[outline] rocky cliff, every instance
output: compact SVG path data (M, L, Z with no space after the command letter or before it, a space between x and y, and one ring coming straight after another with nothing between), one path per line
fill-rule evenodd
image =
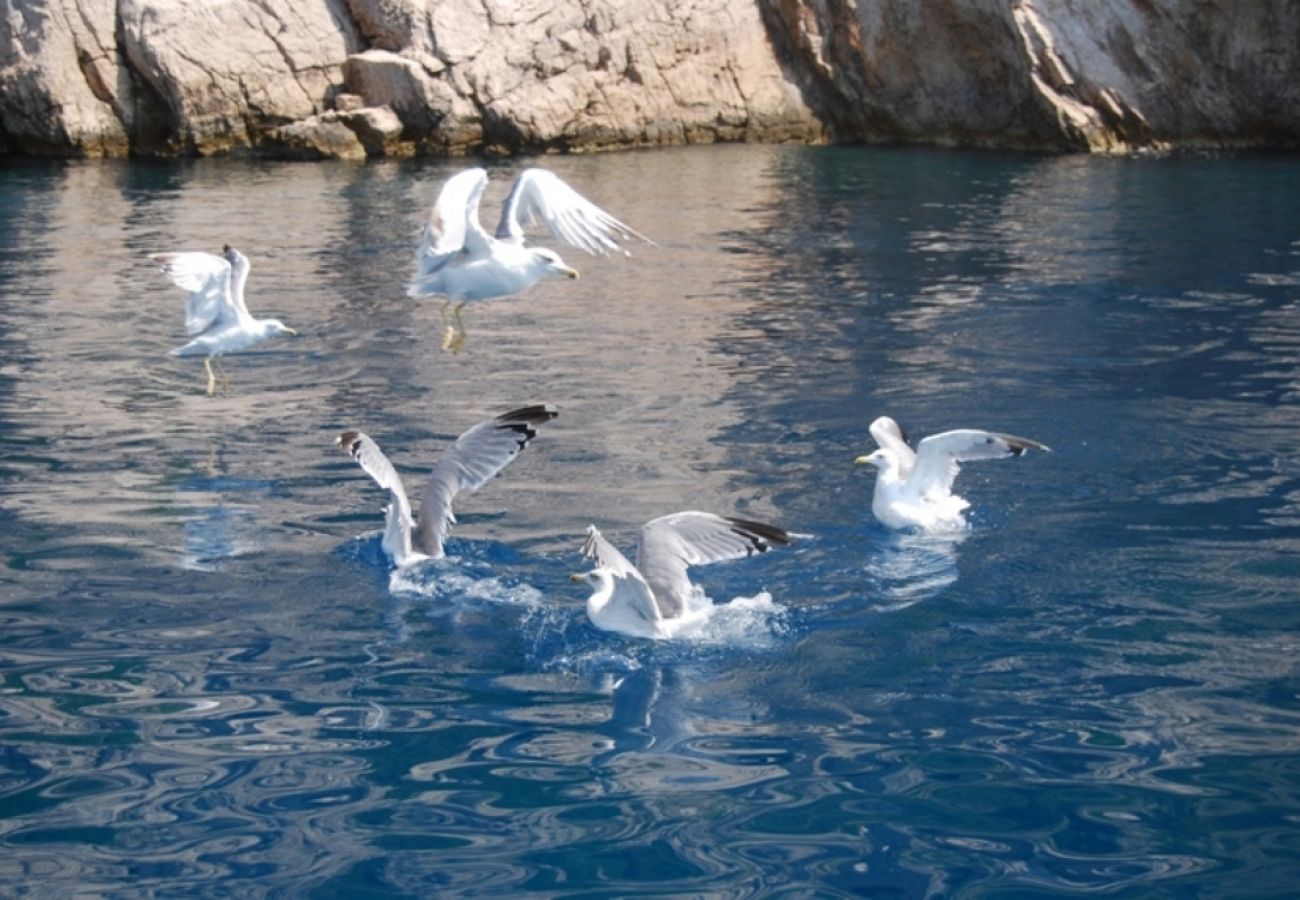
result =
M593 148L731 140L894 141L1108 151L1175 146L1300 146L1300 3L1284 0L203 0L0 0L0 150L56 155L206 155L238 153L314 158Z

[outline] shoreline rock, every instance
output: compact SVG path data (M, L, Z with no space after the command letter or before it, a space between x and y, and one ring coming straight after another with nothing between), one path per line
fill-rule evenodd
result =
M35 155L164 157L225 155L353 159L423 155L575 151L726 141L908 143L1110 153L1191 148L1300 148L1300 7L1290 0L1254 0L1248 12L1228 0L728 0L303 0L194 3L183 0L11 0L9 16L0 19L0 151Z

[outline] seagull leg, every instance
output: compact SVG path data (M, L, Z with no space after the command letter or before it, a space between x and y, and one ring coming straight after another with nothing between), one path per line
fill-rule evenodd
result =
M450 349L453 341L454 331L448 316L448 309L451 303L449 298L440 308L440 314L444 328L443 338L440 347L441 350L446 351Z
M208 377L206 389L207 396L214 396L215 392L216 382L215 375L212 366L212 357L205 357L205 368Z
M223 395L228 394L229 388L229 378L219 357L216 364L216 366L220 374L222 390Z
M465 303L463 301L455 307L454 314L457 329L455 340L453 341L452 348L454 352L460 352L463 348L467 334L461 313Z

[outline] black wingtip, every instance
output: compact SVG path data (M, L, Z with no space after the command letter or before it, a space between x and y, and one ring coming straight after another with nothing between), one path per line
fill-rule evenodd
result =
M557 417L558 410L547 404L538 404L517 409L496 417L497 428L513 431L518 435L521 450L537 435L536 427Z
M535 404L510 411L497 417L498 423L509 424L519 423L531 425L539 425L558 417L558 409L548 404Z
M725 517L732 526L733 532L747 540L751 545L751 552L766 552L772 546L785 546L790 544L792 539L788 532L775 526L750 520L730 517Z
M354 457L355 457L360 446L360 433L356 431L350 430L341 433L335 441L336 445L345 452Z

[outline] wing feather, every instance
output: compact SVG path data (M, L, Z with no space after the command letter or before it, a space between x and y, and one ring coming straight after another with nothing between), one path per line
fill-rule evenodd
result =
M415 538L416 546L430 556L441 556L443 543L454 518L451 502L459 492L476 490L511 463L536 435L538 426L556 417L559 413L548 405L534 405L514 410L478 424L461 435L453 445L445 450L433 467L423 495L420 518Z
M957 429L929 436L920 441L917 448L915 466L907 482L907 490L921 497L948 494L960 470L960 462L1020 456L1027 450L1050 452L1050 448L1033 440L1004 434L971 429Z
M774 545L790 544L790 535L780 528L748 520L720 516L705 512L685 511L654 519L641 528L637 557L637 566L656 597L663 615L670 618L683 614L692 589L686 569L691 566L741 558L766 551Z
M869 432L879 446L892 451L898 459L901 477L905 479L909 476L915 464L916 453L909 444L905 433L895 420L887 416L881 416L874 420L869 427Z
M642 575L620 551L605 539L595 526L590 525L582 550L583 557L594 560L599 567L605 569L615 581L615 594L626 599L640 616L650 622L661 620L664 616L654 595Z
M488 252L491 240L479 221L478 209L482 194L488 181L487 172L481 168L471 168L461 172L446 181L422 229L416 258L417 270L409 284L407 292L409 296L422 296L431 292L424 284L450 262L465 253L476 255Z
M374 441L367 434L357 431L345 431L336 439L336 444L351 456L376 483L390 492L390 503L386 510L386 526L383 541L384 550L400 564L411 555L411 539L412 521L410 504L400 477L386 456Z
M154 253L149 257L178 287L190 292L185 304L185 327L188 335L195 336L215 325L238 320L238 310L231 293L231 265L225 258L203 252Z
M516 180L505 202L496 234L497 239L521 243L524 239L523 226L540 220L553 235L593 255L600 255L620 249L619 241L635 238L654 244L649 239L590 202L553 173L542 169L531 168L524 171Z

